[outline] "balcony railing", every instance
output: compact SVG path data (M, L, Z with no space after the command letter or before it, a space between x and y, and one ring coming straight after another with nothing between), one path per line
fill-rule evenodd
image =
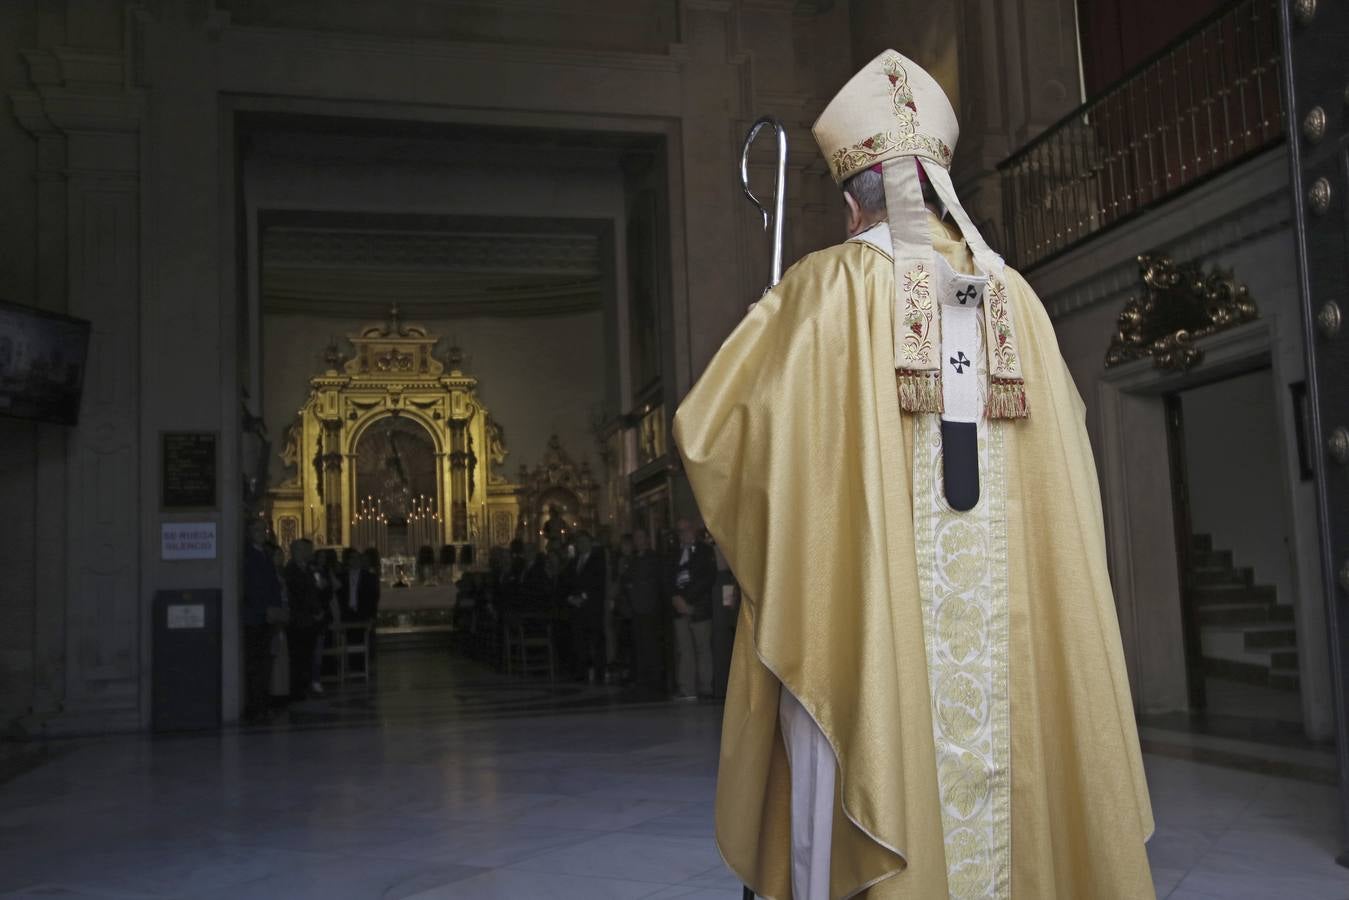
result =
M1152 207L1282 140L1283 127L1278 0L1240 0L1194 28L1135 71L1060 121L1000 165L1009 260L1026 270Z

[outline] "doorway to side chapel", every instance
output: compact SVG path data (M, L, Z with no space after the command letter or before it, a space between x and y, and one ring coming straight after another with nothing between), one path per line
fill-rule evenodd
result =
M1264 366L1166 394L1165 399L1189 708L1215 723L1300 734L1303 721L1296 619L1299 602L1290 513L1272 369Z

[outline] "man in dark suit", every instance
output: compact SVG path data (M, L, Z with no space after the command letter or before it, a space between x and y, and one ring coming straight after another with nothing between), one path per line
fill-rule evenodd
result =
M576 554L564 570L562 580L564 587L563 594L570 609L574 650L573 661L573 675L579 679L587 679L593 682L603 677L606 660L605 655L604 617L607 606L608 569L603 550L595 547L589 534L583 531L577 534L575 546Z
M242 621L244 635L246 696L244 718L249 721L259 721L266 718L270 698L269 686L272 661L272 635L284 615L280 580L266 544L267 526L261 518L249 521L244 557Z
M342 569L338 579L339 614L343 622L361 622L372 621L376 613L379 597L379 581L375 573L368 571L361 554L353 548L347 548L343 554Z
M697 529L691 521L682 518L677 524L680 546L670 577L672 595L671 602L675 616L677 699L690 700L713 696L713 665L711 639L713 595L717 580L717 563L712 548L698 539Z
M290 618L287 634L291 681L291 699L304 699L308 692L319 693L322 689L313 679L314 651L324 616L321 578L314 564L314 546L308 539L298 539L291 543L291 557L285 568L284 578L290 603Z
M378 574L370 569L365 556L353 548L347 548L343 554L343 562L337 588L338 614L343 623L368 623L369 631L365 638L368 647L369 661L373 665L375 650L374 632L380 596L380 583ZM347 640L351 642L361 640L360 630L347 631Z
M666 633L669 627L670 615L669 605L663 602L662 562L659 554L652 549L650 539L645 529L639 528L633 535L634 549L626 573L626 584L633 615L633 635L634 681L646 691L664 698L668 692L665 658Z

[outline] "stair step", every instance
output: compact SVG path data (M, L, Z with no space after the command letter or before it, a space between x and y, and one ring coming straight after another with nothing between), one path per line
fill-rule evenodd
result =
M1294 621L1294 609L1291 605L1277 604L1273 604L1269 609L1270 622L1291 623Z
M1252 568L1231 568L1212 566L1193 566L1190 570L1190 584L1196 587L1214 586L1219 587L1252 587L1254 582L1254 573Z
M1298 650L1294 649L1271 649L1270 654L1271 671L1286 670L1297 671L1299 666Z
M1270 670L1268 666L1254 663L1206 657L1203 660L1203 667L1206 674L1248 684L1263 686L1269 684Z
M1199 552L1212 551L1212 536L1205 534L1191 534L1191 550Z
M1199 607L1198 618L1201 626L1220 625L1255 625L1270 623L1269 604L1239 603L1237 604L1215 604Z
M1277 595L1275 587L1267 585L1211 584L1191 586L1190 593L1197 605L1211 604L1260 603L1271 604L1276 603Z
M1296 633L1294 629L1275 624L1270 626L1249 628L1242 629L1244 641L1244 645L1247 650L1273 650L1296 649Z
M1207 550L1192 550L1188 560L1190 567L1215 568L1230 569L1233 565L1233 556L1231 551L1206 549Z
M1268 686L1276 689L1296 692L1300 686L1300 677L1297 669L1274 668L1269 671Z

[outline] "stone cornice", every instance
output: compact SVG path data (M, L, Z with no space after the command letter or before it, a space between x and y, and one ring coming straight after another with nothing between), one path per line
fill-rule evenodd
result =
M569 277L598 277L600 273L600 240L593 234L514 234L510 235L344 231L326 229L274 228L265 233L262 257L264 265L334 268L409 268L475 272L503 272L558 275Z
M684 63L673 44L669 54L658 54L622 51L539 47L481 42L418 40L258 26L232 26L222 29L222 41L279 41L289 44L306 43L313 49L413 58L447 59L488 62L498 65L556 66L586 69L602 68L679 73Z

